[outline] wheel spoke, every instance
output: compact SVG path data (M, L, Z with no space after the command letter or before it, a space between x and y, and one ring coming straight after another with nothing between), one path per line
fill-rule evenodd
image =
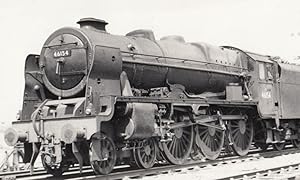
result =
M177 148L177 157L181 157L183 150L182 152L181 143L179 140Z
M208 129L200 128L199 129L199 135L202 136L203 136L203 135L208 133Z
M232 133L232 135L234 140L239 138L240 136L240 132L235 132L237 133Z
M144 153L143 152L141 156L143 156L140 158L144 159L142 158L146 157L146 154Z
M214 152L216 149L215 143L215 139L211 139L211 150Z
M208 140L209 136L208 134L209 133L205 134L205 136L201 138L202 137L200 137L203 142L207 145Z
M215 135L216 142L217 140L218 142L221 138L221 133L220 132L216 132Z
M179 157L178 152L178 143L176 143L174 147L174 148L175 149L174 156L178 158Z
M235 134L239 131L238 127L234 129L233 127L234 130L230 131L233 133L231 134Z
M183 129L183 134L190 136L191 134L191 132L190 131L185 129L184 131Z
M176 139L172 139L172 141L168 144L170 144L168 148L171 150L173 150L173 147L175 143Z
M232 124L231 127L234 128L239 128L239 125L235 124Z
M139 166L137 167L146 168L144 169L150 168L154 165L156 158L156 153L157 149L156 144L154 139L151 138L149 139L144 140L144 142L140 142L137 144L137 148L134 151L133 155L137 165ZM174 144L173 146L174 143L171 142L168 146L173 148ZM143 148L140 148L141 147Z
M204 144L209 147L209 136L208 136L204 139L203 140Z
M183 134L181 138L182 141L185 142L185 143L189 141L188 136L185 134Z
M187 142L182 142L182 147L183 151L185 151L189 148L186 148L189 146L185 143Z
M213 140L210 136L209 141L209 146L212 150L213 144Z
M241 148L241 145L243 141L241 137L242 136L236 136L236 141L237 139L236 146L239 148Z
M244 138L242 136L240 139L241 142L241 146L240 146L242 150L245 150L246 146L246 144L244 143L246 143Z

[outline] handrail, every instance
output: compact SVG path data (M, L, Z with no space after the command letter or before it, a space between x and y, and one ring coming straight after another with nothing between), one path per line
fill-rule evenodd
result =
M39 131L36 125L36 121L40 116L42 111L42 107L48 102L48 100L47 98L44 102L39 105L37 109L33 112L31 117L33 128L37 136L41 138L44 138L40 131L40 129Z

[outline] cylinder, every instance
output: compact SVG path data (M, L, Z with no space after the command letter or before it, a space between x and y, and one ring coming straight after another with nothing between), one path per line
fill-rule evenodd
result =
M157 110L157 106L153 104L143 103L132 103L132 108L129 122L126 127L125 130L125 139L141 139L153 137L152 136L154 132L156 130L154 129L155 119L154 115Z

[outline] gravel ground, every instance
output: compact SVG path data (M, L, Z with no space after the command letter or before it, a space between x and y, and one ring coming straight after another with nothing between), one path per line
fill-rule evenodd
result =
M201 180L220 179L228 177L228 176L237 175L244 173L252 172L258 170L262 170L266 169L279 167L285 165L293 164L296 163L300 163L300 153L296 154L284 155L280 156L271 158L262 158L258 160L249 161L245 162L224 165L217 167L209 166L205 168L196 168L193 170L191 170L180 172L164 174L158 176L152 177L150 176L142 178L145 180L152 180L156 179L163 180Z

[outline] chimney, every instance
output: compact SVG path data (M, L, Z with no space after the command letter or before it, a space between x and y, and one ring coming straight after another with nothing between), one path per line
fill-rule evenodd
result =
M84 28L92 30L96 30L105 31L106 33L106 29L105 27L108 23L105 21L100 19L92 18L83 18L81 19L77 22L80 26L80 28Z

